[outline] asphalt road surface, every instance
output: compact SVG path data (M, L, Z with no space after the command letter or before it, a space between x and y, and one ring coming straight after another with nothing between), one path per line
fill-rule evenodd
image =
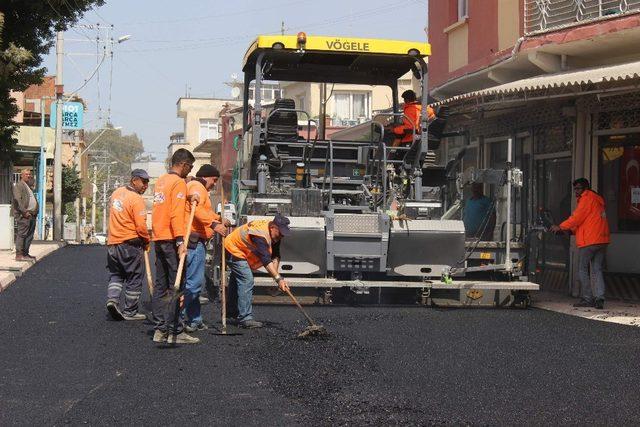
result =
M258 318L269 322L267 329L243 331L241 336L220 337L209 331L199 333L203 344L173 348L159 347L151 342L151 324L108 321L105 308L105 247L70 247L52 254L29 271L0 296L0 425L122 424L169 425L177 424L228 425L463 424L581 424L614 425L637 424L640 414L638 399L640 379L640 328L596 322L538 310L443 310L414 307L312 307L309 312L332 333L327 340L301 341L294 337L305 325L291 306L260 306L255 309ZM206 304L205 314L211 322L215 307Z

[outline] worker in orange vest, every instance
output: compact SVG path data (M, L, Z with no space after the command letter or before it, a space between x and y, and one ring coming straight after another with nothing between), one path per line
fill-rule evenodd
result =
M280 214L276 214L273 220L254 220L235 229L225 240L224 246L229 255L228 266L230 270L229 291L230 317L236 316L236 320L241 327L248 328L259 328L263 326L262 322L254 321L252 309L252 301L254 282L253 272L262 267L270 274L281 291L285 291L289 289L287 282L279 273L280 257L280 244L283 237L291 234L290 220Z
M115 190L111 195L108 231L107 266L109 274L109 279L106 308L114 320L145 320L146 316L138 311L138 307L144 274L143 253L145 247L149 244L150 238L146 222L147 213L144 201L141 195L147 190L149 179L147 172L141 169L134 169L131 174L130 183ZM121 296L124 289L124 303L121 302Z
M187 184L187 196L197 195L200 201L196 207L191 232L187 246L186 268L184 298L184 308L182 313L185 321L185 331L192 332L208 329L202 318L199 299L201 291L205 283L205 269L206 247L207 241L213 237L214 232L222 236L227 236L227 227L231 225L228 220L222 218L213 211L209 193L218 182L220 174L217 168L209 164L204 164L198 171L195 178L191 179ZM191 204L186 204L186 216L191 214Z
M185 205L192 200L200 201L196 196L187 197L187 186L185 179L193 167L195 159L191 152L181 147L172 155L170 172L159 177L155 185L154 192L152 216L152 239L154 243L155 255L156 277L152 300L153 311L156 323L153 341L157 343L182 344L194 344L199 342L198 338L190 336L183 330L184 326L179 316L179 296L173 291L180 257L187 252L184 236L186 231L187 222ZM181 289L185 282L181 281Z
M575 234L579 257L579 277L581 285L581 301L575 304L574 307L594 307L598 309L604 309L604 300L605 286L602 269L607 246L610 242L610 231L607 220L604 199L590 188L590 182L585 178L579 178L572 183L577 202L576 208L570 217L559 225L553 225L550 229L554 232L570 232ZM591 285L590 272L595 281L593 291Z
M396 137L392 145L395 147L407 145L411 145L413 142L414 131L415 129L415 135L419 135L421 131L420 124L420 118L422 110L422 106L417 100L416 93L412 90L405 90L401 96L404 102L403 112L404 116L401 124L392 128L393 132ZM428 106L427 110L428 120L431 120L435 118L435 114L433 108Z

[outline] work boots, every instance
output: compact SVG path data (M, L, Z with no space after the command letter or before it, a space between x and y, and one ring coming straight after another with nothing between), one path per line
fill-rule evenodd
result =
M167 344L195 344L200 342L200 339L187 334L185 331L176 335L170 333L167 338Z
M240 321L239 325L243 328L250 329L258 328L262 328L264 323L251 319L248 320Z
M113 300L109 300L106 304L106 307L113 320L120 321L125 320L125 318L120 311L118 306L118 302Z

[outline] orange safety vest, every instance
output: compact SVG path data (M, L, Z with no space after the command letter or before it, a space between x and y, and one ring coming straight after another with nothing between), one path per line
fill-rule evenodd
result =
M251 239L251 235L263 238L267 241L270 255L272 250L271 246L272 242L269 230L269 223L272 221L266 220L254 220L237 228L225 238L225 250L235 257L246 260L253 271L257 270L263 266L261 260L253 253L255 246Z
M400 144L408 144L413 142L413 130L415 127L415 135L419 135L421 133L420 122L420 118L422 109L422 105L418 101L405 104L403 110L404 115L402 124L394 127L393 131L400 140ZM432 107L428 106L427 111L427 117L429 121L436 117Z

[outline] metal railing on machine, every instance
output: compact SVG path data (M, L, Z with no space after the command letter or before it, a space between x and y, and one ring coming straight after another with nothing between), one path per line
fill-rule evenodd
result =
M594 21L632 13L640 12L640 0L525 0L524 18L525 22L525 31L526 35L554 31L562 28L585 24Z

